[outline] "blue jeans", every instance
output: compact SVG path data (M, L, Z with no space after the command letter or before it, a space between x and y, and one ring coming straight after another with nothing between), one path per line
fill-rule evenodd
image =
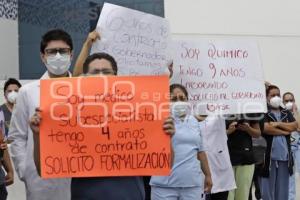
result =
M291 177L290 175L289 184L289 199L287 200L296 200L296 178L295 174L296 172L300 174L300 148L298 149L293 151L293 156L295 164L294 168L295 170L294 169L294 173Z
M289 189L289 176L288 165L288 161L277 161L271 160L270 167L271 165L270 173L268 178L262 177L261 180L261 191L262 199L265 200L283 200L288 199L289 193L288 195Z
M294 157L295 165L296 166L295 171L299 173L300 175L300 144L298 148L294 153Z

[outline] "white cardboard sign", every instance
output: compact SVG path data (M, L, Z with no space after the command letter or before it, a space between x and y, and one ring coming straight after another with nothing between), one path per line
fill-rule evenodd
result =
M267 111L263 69L261 65L258 47L256 43L251 41L222 40L220 41L196 40L178 40L173 42L174 58L172 83L179 83L186 87L189 93L189 99L196 113L203 114L214 113L219 114L259 113Z
M169 53L168 49L170 44L170 32L169 23L167 19L138 11L107 3L105 3L102 10L96 29L101 35L101 40L96 42L91 49L91 53L100 52L105 52L110 54L116 59L118 66L118 75L156 75L165 74L167 70L168 57Z

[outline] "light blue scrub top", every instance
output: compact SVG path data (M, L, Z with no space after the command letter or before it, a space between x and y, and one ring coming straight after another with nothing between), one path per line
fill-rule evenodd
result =
M273 139L272 147L271 158L272 160L283 161L288 161L288 145L285 136L274 136ZM280 122L281 120L281 112L272 112L274 115L277 121Z
M154 186L165 187L188 187L203 186L203 179L201 174L200 163L197 157L198 152L204 151L202 143L202 138L198 121L194 116L189 115L182 121L175 118L175 125L176 131L172 139L172 143L174 154L174 161L171 174L168 176L152 176L150 183L150 185Z

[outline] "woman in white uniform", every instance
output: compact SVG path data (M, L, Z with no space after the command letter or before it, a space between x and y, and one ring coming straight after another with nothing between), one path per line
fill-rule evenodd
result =
M188 103L188 95L186 90L182 85L176 84L170 85L171 101L173 102L172 107L172 115L174 118L175 128L176 132L172 138L172 145L174 154L173 165L171 173L169 176L153 176L150 181L151 189L151 200L199 200L201 197L204 182L205 191L209 192L212 185L211 177L205 152L203 151L202 138L198 120L192 115L190 115L190 106ZM205 176L204 181L202 175L201 168ZM200 163L202 165L200 170Z
M236 188L234 176L230 159L228 150L227 141L227 136L226 131L225 120L220 116L199 116L197 117L200 122L200 127L203 139L210 168L213 185L211 193L206 196L206 200L227 200L228 192Z

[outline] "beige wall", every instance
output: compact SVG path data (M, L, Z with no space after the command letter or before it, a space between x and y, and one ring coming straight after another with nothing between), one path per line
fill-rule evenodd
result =
M18 21L16 20L9 20L4 18L0 18L0 63L1 61L0 68L0 80L8 79L6 78L9 77L19 78L19 62L18 41Z
M278 85L283 92L288 91L294 92L300 107L300 1L292 0L285 1L279 0L227 0L223 1L217 0L165 0L165 16L170 20L171 28L174 38L186 37L220 39L226 38L253 39L257 41L260 48L262 62L265 73L266 80Z

